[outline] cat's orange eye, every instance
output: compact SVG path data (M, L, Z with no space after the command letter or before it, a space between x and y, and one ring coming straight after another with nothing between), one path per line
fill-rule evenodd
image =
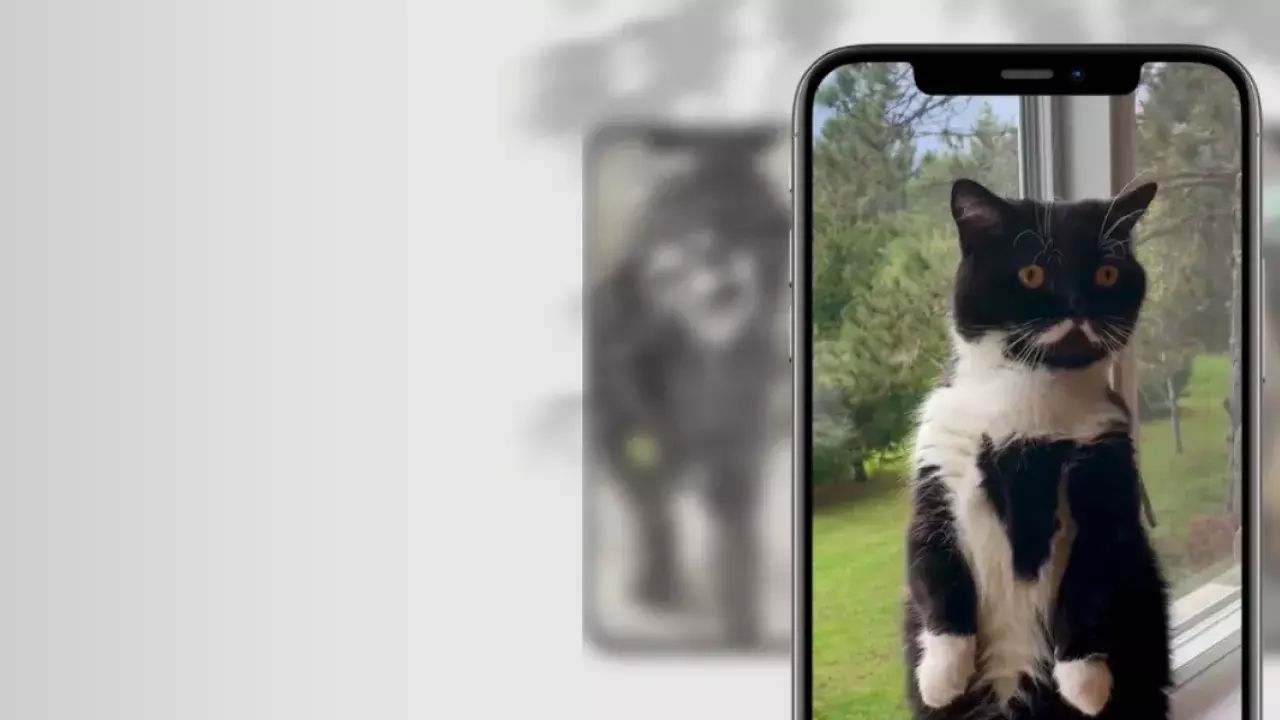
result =
M1115 285L1118 280L1118 269L1113 265L1101 265L1095 272L1094 280L1097 285L1105 288L1109 288Z
M1032 289L1039 288L1043 283L1045 278L1043 268L1035 264L1022 267L1018 272L1020 282L1026 287Z

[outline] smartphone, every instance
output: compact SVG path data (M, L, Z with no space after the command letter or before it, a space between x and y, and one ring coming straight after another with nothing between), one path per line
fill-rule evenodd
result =
M809 68L797 92L793 134L793 366L795 386L795 718L1172 718L1244 716L1259 709L1257 559L1260 398L1264 369L1260 300L1265 270L1260 254L1259 104L1253 82L1238 61L1215 49L1179 46L884 47L836 49Z

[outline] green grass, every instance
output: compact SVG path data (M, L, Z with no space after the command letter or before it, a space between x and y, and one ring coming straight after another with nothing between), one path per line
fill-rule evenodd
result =
M849 504L816 511L813 523L813 699L815 720L891 720L908 717L902 693L905 681L900 630L904 571L903 546L908 507L902 472L883 465ZM1151 532L1170 580L1179 583L1213 564L1210 558L1197 557L1190 549L1189 531L1199 517L1218 515L1227 509L1226 460L1227 420L1221 404L1229 389L1230 364L1225 357L1207 356L1197 358L1190 381L1181 402L1183 453L1175 453L1169 419L1148 421L1140 429L1141 466L1159 525Z
M883 720L904 715L903 693L904 679L900 637L904 530L907 516L906 491L898 476L883 473L872 478L866 496L847 506L828 512L819 512L813 520L813 695L815 720L857 719Z
M1221 403L1229 391L1230 359L1219 356L1203 356L1196 359L1192 375L1181 402L1183 452L1175 453L1170 419L1150 421L1141 425L1139 451L1144 480L1155 512L1157 526L1151 533L1170 581L1176 585L1214 564L1190 553L1192 523L1198 518L1220 515L1228 511L1227 454L1228 421Z

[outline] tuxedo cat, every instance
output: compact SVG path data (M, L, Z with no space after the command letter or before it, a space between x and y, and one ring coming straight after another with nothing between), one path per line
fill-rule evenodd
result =
M914 450L913 509L908 531L908 595L905 624L909 703L914 717L941 720L965 718L1159 720L1167 717L1171 678L1166 585L1141 519L1141 489L1131 433L1131 412L1109 385L1109 362L1131 339L1146 292L1146 274L1132 252L1132 232L1156 194L1156 184L1147 184L1112 199L1049 203L1002 199L971 180L956 181L950 202L961 250L951 311L952 357L942 379L921 406Z

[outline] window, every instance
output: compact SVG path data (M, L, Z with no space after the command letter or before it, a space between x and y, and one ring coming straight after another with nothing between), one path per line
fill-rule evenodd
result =
M1239 645L1242 614L1240 548L1241 497L1244 459L1241 454L1240 381L1242 284L1239 277L1241 252L1240 185L1242 149L1240 95L1231 80L1218 69L1204 65L1175 63L1147 66L1133 105L1132 145L1136 174L1162 179L1161 197L1143 226L1141 256L1157 277L1142 321L1147 333L1135 347L1140 408L1157 417L1143 424L1140 446L1141 462L1160 524L1152 533L1174 587L1175 659L1178 681L1185 682Z
M1140 227L1138 253L1152 276L1140 335L1133 347L1137 368L1141 460L1152 503L1162 520L1152 533L1177 596L1185 596L1227 572L1239 573L1235 540L1241 516L1239 482L1243 475L1233 442L1239 429L1232 379L1239 375L1241 298L1239 291L1241 124L1238 92L1229 78L1217 69L1196 63L1149 65L1135 98L1131 137L1135 177L1161 181L1160 195Z
M1152 179L1161 185L1158 196L1136 232L1137 253L1148 270L1148 294L1137 336L1115 370L1115 387L1137 411L1139 461L1156 523L1150 533L1172 587L1175 676L1181 685L1239 646L1242 610L1239 552L1241 458L1237 453L1239 392L1240 294L1239 290L1241 121L1238 94L1233 82L1218 69L1198 64L1154 64L1147 67L1137 93L1128 98L1055 98L1045 120L1052 128L1055 193L1065 197L1105 196Z

